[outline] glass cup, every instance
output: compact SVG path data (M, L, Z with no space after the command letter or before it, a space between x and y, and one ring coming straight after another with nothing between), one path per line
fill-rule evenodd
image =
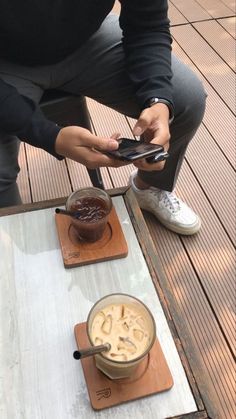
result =
M87 322L87 335L92 346L106 343L110 343L111 347L109 351L95 355L96 367L111 379L116 379L132 377L140 364L149 353L155 341L156 335L156 327L154 319L150 311L145 304L136 298L127 294L111 294L102 298L93 306L88 315Z
M76 216L71 217L71 222L74 227L79 240L87 242L94 242L101 239L107 224L108 218L112 208L112 201L108 193L101 189L93 187L88 187L86 188L82 188L72 193L68 198L66 202L66 210L71 211L76 213Z

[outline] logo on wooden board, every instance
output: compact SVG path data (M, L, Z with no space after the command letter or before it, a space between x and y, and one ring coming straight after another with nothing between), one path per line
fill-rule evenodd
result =
M111 388L104 388L104 389L96 391L97 399L97 400L101 400L103 398L109 398L111 395Z

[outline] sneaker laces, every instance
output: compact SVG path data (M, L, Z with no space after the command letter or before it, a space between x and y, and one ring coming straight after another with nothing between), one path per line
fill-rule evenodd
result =
M152 194L153 194L158 197L159 201L162 201L165 207L171 211L173 213L177 213L180 209L180 201L173 192L172 192L160 190L156 189L151 189Z

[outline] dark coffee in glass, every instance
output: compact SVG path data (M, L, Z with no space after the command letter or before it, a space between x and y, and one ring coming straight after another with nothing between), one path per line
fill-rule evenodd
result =
M73 193L68 199L66 205L67 210L73 211L75 215L71 218L71 222L75 229L79 240L89 242L94 242L101 239L107 224L108 216L112 207L112 202L110 196L105 191L92 187L90 188L83 188Z

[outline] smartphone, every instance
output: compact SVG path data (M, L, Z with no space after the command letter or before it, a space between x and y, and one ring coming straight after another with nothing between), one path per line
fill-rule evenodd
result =
M163 147L159 145L150 143L146 143L126 138L118 139L119 144L119 148L114 151L109 151L105 153L114 158L118 158L118 159L132 162L138 159L156 157L157 158L160 153L165 154ZM162 161L160 160L149 161L151 162Z

